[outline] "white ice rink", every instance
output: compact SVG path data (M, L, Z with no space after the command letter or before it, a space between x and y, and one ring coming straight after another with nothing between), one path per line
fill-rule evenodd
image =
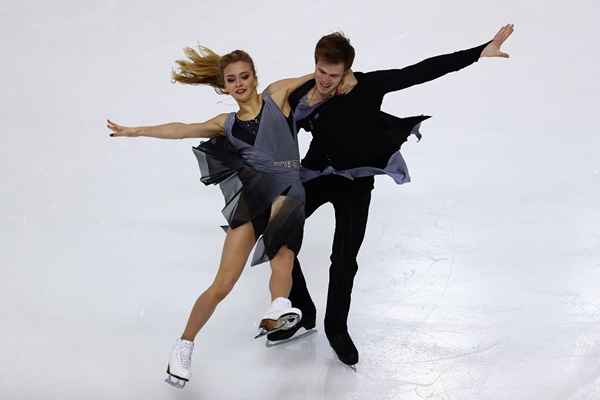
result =
M161 3L138 1L44 1L7 2L0 11L0 90L2 130L0 152L0 400L61 399L231 399L600 400L600 136L598 131L600 7L595 1L366 1L362 2L208 1ZM333 227L333 210L326 205L307 221L301 260L318 310L317 333L298 341L271 348L252 338L260 315L268 304L268 265L246 269L236 287L196 339L192 382L182 391L163 383L169 351L182 330L193 301L214 277L224 235L220 232L222 199L217 187L203 187L191 148L198 140L109 139L105 118L127 125L201 121L234 109L234 101L205 88L170 84L170 72L183 47L200 43L222 53L242 47L255 58L262 87L274 80L311 72L313 46L321 35L343 29L357 49L356 71L401 67L431 56L480 45L506 23L515 23L515 32L504 47L511 59L486 59L436 81L385 96L384 111L402 116L429 114L420 144L412 138L402 149L414 182L398 187L386 176L377 179L365 241L361 250L349 325L361 357L356 372L338 362L322 330Z

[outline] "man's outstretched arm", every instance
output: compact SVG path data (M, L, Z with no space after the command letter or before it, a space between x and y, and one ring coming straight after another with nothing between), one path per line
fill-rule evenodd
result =
M470 65L479 60L480 57L496 57L509 58L508 54L501 51L501 46L513 32L513 25L509 24L500 29L492 40L482 45L469 49L430 58L413 65L400 69L395 69L376 71L366 73L365 77L369 85L383 94L393 91L400 90L412 86L433 80L451 72L457 71Z

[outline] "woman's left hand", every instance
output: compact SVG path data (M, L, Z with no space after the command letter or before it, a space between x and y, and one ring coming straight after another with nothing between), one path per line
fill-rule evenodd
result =
M494 37L492 42L487 45L483 50L480 57L496 57L509 58L509 54L505 53L500 50L502 45L508 38L513 32L514 24L508 24L501 28Z
M139 136L139 128L132 127L128 127L117 124L107 119L107 127L112 131L109 136L112 137L132 137Z

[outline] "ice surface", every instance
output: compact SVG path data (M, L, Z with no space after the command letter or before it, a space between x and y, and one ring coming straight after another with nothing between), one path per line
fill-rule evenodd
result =
M337 0L319 4L276 2L184 2L171 5L148 2L25 2L6 5L0 13L2 106L0 228L0 319L0 398L5 399L478 399L537 399L575 400L600 398L600 208L600 142L596 121L599 94L597 38L598 5L591 1L567 2L518 1L350 2ZM170 348L182 330L192 302L214 277L222 243L219 191L201 186L191 147L198 141L171 142L148 139L110 139L103 123L107 117L126 125L200 121L233 109L233 101L206 88L171 85L169 74L183 47L200 43L221 52L243 47L255 57L262 86L273 80L310 72L314 42L323 34L340 29L350 36L357 49L355 71L400 67L437 54L474 46L486 41L505 23L515 23L515 32L506 47L510 60L483 60L463 71L386 97L384 110L399 115L429 114L435 117L423 124L423 141L407 143L403 150L414 182L400 187L383 177L377 180L353 298L349 328L362 357L356 372L339 364L328 345L322 329L333 218L331 207L324 207L308 220L301 259L318 309L317 334L271 349L251 338L268 301L266 266L246 270L234 292L221 304L196 341L192 381L182 392L162 383Z

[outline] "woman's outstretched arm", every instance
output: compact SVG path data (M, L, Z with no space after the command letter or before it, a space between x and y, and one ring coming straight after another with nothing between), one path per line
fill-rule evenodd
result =
M202 123L182 123L176 122L152 126L132 127L128 127L117 124L107 119L107 126L112 132L110 137L149 137L165 139L205 138L209 138L224 134L224 125L227 114L221 114Z

